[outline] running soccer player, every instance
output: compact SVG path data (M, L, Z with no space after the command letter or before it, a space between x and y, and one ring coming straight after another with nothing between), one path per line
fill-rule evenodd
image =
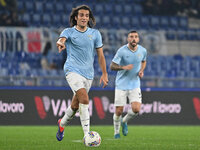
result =
M127 122L131 119L138 115L141 106L142 98L140 86L140 78L142 78L144 74L144 70L146 66L146 62L147 52L145 48L138 44L139 42L139 36L137 32L135 31L130 31L127 38L128 44L123 46L120 48L118 50L114 57L110 66L111 70L115 70L118 71L117 74L115 84L115 103L114 101L115 107L115 112L113 116L114 132L114 138L116 139L120 138L120 124L122 127L122 132L125 137L128 133L128 131ZM127 101L127 97L129 100L130 105L131 103L131 108L126 115L122 118L123 108Z
M75 113L79 110L81 123L83 130L85 136L90 130L90 122L89 109L88 111L89 105L89 100L88 93L92 83L94 75L94 70L93 65L95 53L97 53L98 61L102 71L102 75L100 79L100 84L103 83L103 89L108 83L108 77L106 69L106 63L105 58L103 52L103 48L101 33L97 30L92 28L95 24L95 19L90 8L86 5L82 5L72 9L70 16L70 23L71 27L63 30L57 42L57 46L60 53L65 48L67 52L67 57L66 61L64 65L64 70L66 79L74 94L71 105L67 109L64 116L58 120L58 131L56 135L58 141L62 140L64 136L64 128L70 121L74 117Z

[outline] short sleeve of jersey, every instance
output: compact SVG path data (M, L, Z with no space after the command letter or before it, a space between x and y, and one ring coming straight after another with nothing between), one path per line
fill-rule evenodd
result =
M113 62L119 65L121 61L122 57L122 51L119 49L112 60L112 62Z
M96 31L96 37L95 44L95 48L99 48L103 46L101 33L97 30Z
M142 60L142 61L146 61L147 57L147 51L148 50L144 49L144 56Z
M61 33L59 37L61 38L64 37L68 39L70 34L70 30L71 29L68 28L64 29Z

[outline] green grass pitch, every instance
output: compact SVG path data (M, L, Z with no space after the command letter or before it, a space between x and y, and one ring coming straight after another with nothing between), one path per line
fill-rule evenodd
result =
M95 148L85 147L82 141L83 135L81 126L70 126L65 129L65 135L64 139L60 142L58 142L55 136L57 131L57 126L0 126L0 150L88 150L94 149L105 150L200 150L200 126L128 126L129 132L125 138L121 133L121 139L115 140L113 137L113 126L92 126L90 130L97 131L101 135L102 141L101 145Z

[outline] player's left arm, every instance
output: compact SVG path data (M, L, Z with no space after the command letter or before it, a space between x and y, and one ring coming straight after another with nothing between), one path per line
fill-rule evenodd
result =
M141 68L138 74L141 79L144 75L144 70L146 67L146 61L142 61L141 64Z
M106 85L107 87L108 81L108 76L106 68L106 64L105 57L103 53L103 48L101 47L99 48L97 48L97 50L98 62L102 71L102 75L100 79L100 85L103 81L104 86L103 84L103 89Z

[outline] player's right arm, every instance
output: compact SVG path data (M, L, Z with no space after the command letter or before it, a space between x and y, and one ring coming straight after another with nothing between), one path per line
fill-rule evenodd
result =
M121 66L113 62L112 62L110 66L110 69L113 70L117 71L120 70L131 70L133 68L133 64L125 65L127 66Z
M66 49L65 43L67 39L64 37L61 38L60 37L56 43L57 47L58 47L59 53L63 50Z

